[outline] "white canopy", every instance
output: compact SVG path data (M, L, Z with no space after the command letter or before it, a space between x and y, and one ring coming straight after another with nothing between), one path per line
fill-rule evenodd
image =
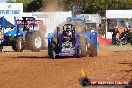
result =
M106 10L106 18L132 18L132 10Z

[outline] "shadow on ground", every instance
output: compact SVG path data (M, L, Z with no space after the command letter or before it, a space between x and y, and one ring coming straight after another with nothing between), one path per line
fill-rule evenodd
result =
M123 88L132 88L132 86L126 86Z
M41 58L42 59L43 58L48 59L50 57L46 56L18 56L13 58L28 58L37 59Z
M23 58L32 59L30 58L35 59L53 59L48 56L17 56L12 58L19 58L17 59L22 58ZM79 59L76 57L66 57L62 56L64 57L57 57L54 59ZM79 58L82 59L84 58Z

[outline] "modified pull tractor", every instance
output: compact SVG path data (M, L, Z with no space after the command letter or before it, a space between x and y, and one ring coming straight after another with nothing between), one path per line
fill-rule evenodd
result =
M92 39L95 37L96 39L95 35L97 34L93 35L92 33L81 32L83 33L76 32L75 27L73 24L66 24L63 26L63 30L61 32L59 28L57 28L57 33L49 33L48 36L48 54L50 57L54 59L55 58L58 56L71 56L82 57L86 57L87 55L92 56L97 56L97 50L93 43L96 42Z

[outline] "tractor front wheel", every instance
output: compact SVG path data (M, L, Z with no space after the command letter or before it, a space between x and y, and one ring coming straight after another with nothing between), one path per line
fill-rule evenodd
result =
M12 49L16 52L22 52L24 48L23 43L23 39L21 37L17 37L19 38L15 39L14 43L13 41Z

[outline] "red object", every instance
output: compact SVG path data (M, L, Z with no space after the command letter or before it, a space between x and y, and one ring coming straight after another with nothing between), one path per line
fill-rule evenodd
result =
M107 40L107 43L112 43L112 39L110 38L105 40Z
M112 39L111 38L105 39L107 38L103 38L100 36L98 36L98 42L99 44L103 44L112 43Z

